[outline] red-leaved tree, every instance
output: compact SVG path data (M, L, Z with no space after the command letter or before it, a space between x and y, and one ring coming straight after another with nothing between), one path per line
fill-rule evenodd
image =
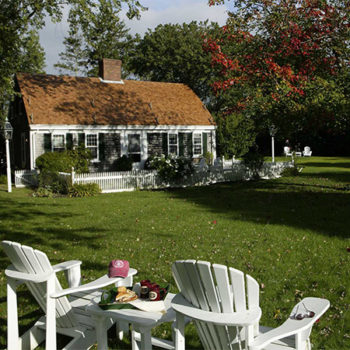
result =
M349 17L350 2L345 0L232 0L233 8L219 38L205 37L204 46L212 55L212 64L217 69L219 78L212 87L219 94L229 94L224 115L242 114L254 119L257 127L264 127L268 124L275 123L287 134L296 130L309 129L317 124L333 128L343 128L349 106L349 66L350 26ZM223 0L210 0L211 5L226 2Z

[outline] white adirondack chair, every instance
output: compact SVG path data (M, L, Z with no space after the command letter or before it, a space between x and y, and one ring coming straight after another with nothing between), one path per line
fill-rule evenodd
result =
M87 349L96 343L96 334L93 321L85 309L91 299L97 296L98 292L96 290L111 284L122 285L132 285L132 276L138 272L134 269L130 269L128 278L110 278L106 275L94 281L80 286L80 269L81 261L69 261L52 266L45 253L15 242L3 241L1 245L12 263L5 271L7 278L7 345L9 350L28 349L34 349L46 338L46 349L56 349L56 332L73 338L64 349ZM24 282L46 315L40 318L35 325L20 337L18 327L17 296L16 292L17 286ZM63 290L55 274L60 271L65 271L68 282L69 288ZM113 325L113 320L106 320L106 327Z
M306 146L304 147L303 156L310 156L311 158L312 153L311 148L308 146Z
M268 330L267 327L259 327L259 322L261 315L261 310L259 306L259 284L251 277L238 270L224 266L202 261L187 260L175 262L172 267L172 272L180 292L172 301L172 306L176 313L175 340L177 350L185 350L184 329L184 316L192 318L196 326L202 344L206 350L244 349L255 350L265 349L272 350L288 350L295 349L300 350L311 349L309 338L313 324L328 308L330 304L328 300L316 298L306 298L295 306L291 315L297 314L301 312L311 310L316 314L312 317L299 320L290 318L278 328Z
M285 156L292 156L293 155L291 150L290 147L286 146L284 148L284 152Z

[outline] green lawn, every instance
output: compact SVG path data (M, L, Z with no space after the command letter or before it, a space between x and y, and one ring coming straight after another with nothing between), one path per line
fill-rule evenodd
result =
M306 296L324 297L330 300L331 308L314 328L312 334L313 349L350 349L350 253L347 249L350 245L350 158L313 157L296 159L303 168L300 176L266 181L222 184L208 187L163 191L142 191L100 195L92 198L33 198L29 189L14 189L13 194L6 193L6 185L0 185L0 227L1 239L13 240L45 251L54 264L65 260L78 259L83 260L82 273L85 281L91 280L106 272L109 261L116 258L127 259L139 272L136 280L148 278L161 283L173 282L171 274L171 263L177 259L199 259L229 265L252 275L261 285L262 324L272 326L280 325L288 316L295 302ZM8 258L0 251L0 319L1 323L0 348L6 347L6 281L4 270L9 263ZM20 322L22 331L35 319L37 307L25 290L20 288ZM201 349L193 327L187 330L188 348ZM171 332L165 327L157 331L158 335L169 337ZM128 348L129 344L110 342L112 348Z

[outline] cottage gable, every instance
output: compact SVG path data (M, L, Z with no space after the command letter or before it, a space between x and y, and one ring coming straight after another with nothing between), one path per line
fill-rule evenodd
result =
M17 81L24 105L29 124L80 125L215 125L210 114L201 101L191 89L183 84L127 80L120 84L106 83L97 78L91 78L45 75L17 74Z

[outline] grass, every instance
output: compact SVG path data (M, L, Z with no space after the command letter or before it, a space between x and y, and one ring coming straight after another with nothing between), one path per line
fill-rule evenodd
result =
M1 239L14 240L46 252L53 264L66 260L75 259L83 260L82 272L85 283L106 272L109 261L116 258L127 259L139 272L135 281L147 278L161 283L174 283L171 274L171 263L178 259L199 259L232 266L252 275L261 285L262 324L275 327L282 323L288 316L295 302L306 296L324 297L330 300L331 308L313 328L312 341L316 349L350 349L350 254L347 249L350 245L350 158L313 157L296 159L303 169L299 176L266 181L222 184L203 188L194 188L169 191L140 191L129 193L105 194L90 198L32 198L30 189L14 189L13 193L6 193L6 185L0 185L0 225ZM0 348L6 347L6 279L3 271L10 262L1 250L0 255ZM19 292L21 332L36 318L38 307L23 287ZM192 326L186 332L187 348L202 349ZM116 342L110 339L110 346L114 348L129 348L128 342ZM162 327L155 332L164 337L170 337L170 328Z

